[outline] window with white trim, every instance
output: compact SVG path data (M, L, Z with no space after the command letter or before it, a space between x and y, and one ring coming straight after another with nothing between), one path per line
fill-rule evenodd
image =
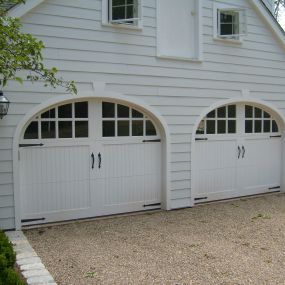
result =
M240 41L247 33L246 16L246 12L244 8L234 7L223 4L215 4L214 7L214 24L213 22L214 28L214 38L229 40L236 40Z
M102 14L103 12L102 18L103 24L121 25L124 26L124 25L137 27L141 27L141 0L102 0Z

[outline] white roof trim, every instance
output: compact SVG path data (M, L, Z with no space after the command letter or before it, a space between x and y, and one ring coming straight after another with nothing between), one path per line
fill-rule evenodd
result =
M27 0L25 4L23 4L17 5L9 10L9 16L14 17L15 17L19 18L23 16L37 6L43 2L45 0Z
M264 5L260 0L249 0L250 2L253 6L259 13L263 18L269 25L274 34L277 36L283 46L284 49L285 47L285 34L281 29L276 21Z

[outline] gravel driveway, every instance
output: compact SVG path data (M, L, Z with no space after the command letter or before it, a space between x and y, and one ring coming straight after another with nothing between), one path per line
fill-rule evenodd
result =
M110 284L225 284L285 284L285 194L276 194L268 196L205 205L192 208L168 212L147 213L143 215L121 217L84 222L76 222L69 224L25 231L27 237L38 254L59 285Z

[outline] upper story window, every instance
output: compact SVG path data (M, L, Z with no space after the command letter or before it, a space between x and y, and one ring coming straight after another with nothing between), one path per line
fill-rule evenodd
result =
M214 29L214 38L219 39L228 40L241 41L242 37L246 35L246 18L245 9L237 7L234 7L223 4L214 4L214 23L213 21Z
M131 27L141 27L141 0L102 0L102 20L103 24L116 25L122 27L126 26Z

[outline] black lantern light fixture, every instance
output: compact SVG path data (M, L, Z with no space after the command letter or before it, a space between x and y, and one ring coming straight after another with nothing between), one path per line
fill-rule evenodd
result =
M1 92L0 90L0 119L1 119L6 115L7 115L9 107L10 102L9 101L4 95L2 90Z

